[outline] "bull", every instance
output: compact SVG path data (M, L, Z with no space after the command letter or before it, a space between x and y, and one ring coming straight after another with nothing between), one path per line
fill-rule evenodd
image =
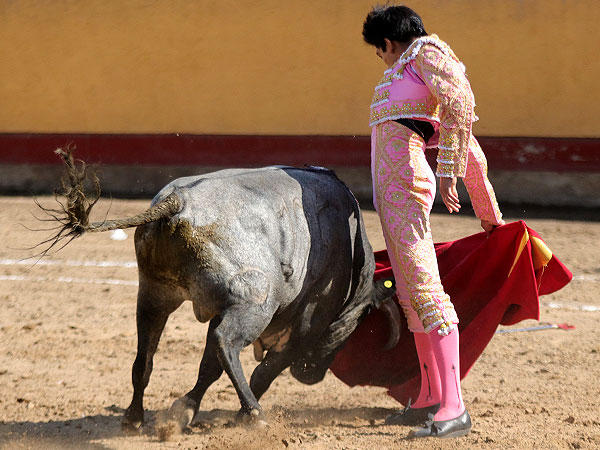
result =
M185 301L191 301L197 321L209 323L205 348L195 386L171 406L169 414L183 428L190 424L206 391L226 371L242 404L238 418L253 421L263 416L259 400L277 376L289 366L292 375L302 383L313 384L322 380L335 355L371 307L379 307L388 315L391 333L387 347L394 347L399 337L398 310L391 300L393 284L373 281L375 262L357 200L333 172L322 168L267 167L258 169L233 169L173 180L157 194L148 210L131 218L89 223L89 212L100 196L98 182L95 200L91 201L82 193L87 174L84 164L74 163L72 149L56 150L66 163L64 218L57 218L64 224L53 243L85 233L135 227L135 247L139 276L136 317L138 342L132 370L133 398L122 419L122 427L127 430L140 429L144 419L143 396L153 368L153 358L168 317ZM254 345L254 356L259 362L247 383L239 357L241 350L250 344Z

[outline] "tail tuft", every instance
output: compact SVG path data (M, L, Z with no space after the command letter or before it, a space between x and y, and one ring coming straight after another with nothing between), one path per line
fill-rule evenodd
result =
M65 172L61 180L62 188L55 190L54 195L59 208L55 209L45 207L36 202L37 206L51 218L39 220L59 223L58 231L52 236L34 247L49 245L36 256L44 257L52 249L64 240L67 240L58 250L67 245L70 241L86 232L99 232L133 227L159 220L170 218L181 210L182 204L181 200L177 194L172 193L164 199L147 210L135 216L127 218L90 223L89 219L91 210L100 198L101 191L98 177L93 173L89 173L86 164L80 160L74 160L73 155L75 148L74 144L69 144L63 148L59 148L54 152L63 159L65 166ZM86 195L86 187L92 184L93 190L91 196ZM59 200L59 196L64 196L66 201Z
M89 219L90 211L99 199L101 193L99 180L95 173L89 173L86 164L79 160L75 161L73 155L76 146L70 143L63 148L56 149L55 153L63 159L65 166L65 172L61 180L61 188L55 189L54 194L58 207L52 208L43 206L34 198L35 204L49 217L40 221L59 222L58 231L32 248L46 247L35 257L44 257L53 249L66 240L57 250L61 249L75 238L82 234L90 228ZM85 186L90 184L94 187L91 197L86 196ZM63 195L67 201L59 200Z
M54 152L63 159L65 166L65 172L61 180L62 189L55 190L54 194L67 216L67 221L64 226L68 228L70 234L81 235L89 228L89 218L91 210L100 198L101 191L99 180L95 173L89 173L88 168L84 162L80 160L74 161L73 154L76 148L72 143L65 145L65 149L59 148ZM86 196L85 189L86 180L93 185L93 193L91 199ZM59 194L66 196L66 204L62 204L58 199Z

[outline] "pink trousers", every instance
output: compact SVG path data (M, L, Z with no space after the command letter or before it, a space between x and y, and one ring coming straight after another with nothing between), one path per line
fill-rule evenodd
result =
M436 190L435 177L425 157L425 144L422 138L411 130L393 121L388 121L373 127L371 164L374 194L374 204L380 219L387 248L396 281L397 295L408 322L409 329L413 332L429 332L439 327L438 333L445 336L457 327L458 319L454 307L441 284L430 226L429 218Z

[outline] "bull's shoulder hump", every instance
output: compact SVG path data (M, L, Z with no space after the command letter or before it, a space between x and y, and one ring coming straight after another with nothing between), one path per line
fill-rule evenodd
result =
M313 191L321 196L327 196L334 192L341 194L349 194L353 196L345 183L339 179L336 173L332 170L322 167L309 166L304 168L287 168L283 169L289 176L293 178L301 185L303 190Z

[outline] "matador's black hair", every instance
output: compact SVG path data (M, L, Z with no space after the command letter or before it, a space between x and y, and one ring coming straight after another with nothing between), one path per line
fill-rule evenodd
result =
M385 51L385 38L402 43L410 42L412 39L427 35L421 18L416 12L405 6L386 6L376 5L369 13L364 21L362 34L365 42Z

